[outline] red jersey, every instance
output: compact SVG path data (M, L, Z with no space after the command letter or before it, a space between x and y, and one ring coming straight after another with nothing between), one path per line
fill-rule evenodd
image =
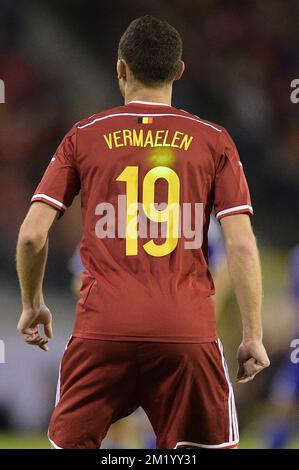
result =
M176 342L209 342L217 338L213 300L214 288L208 265L208 244L207 235L211 211L214 209L218 219L231 214L252 213L249 191L236 147L225 129L186 112L167 105L134 101L126 105L97 114L76 124L66 135L51 161L32 199L49 204L63 212L81 190L83 224L84 230L81 245L81 257L85 269L80 299L77 306L74 336L95 339Z

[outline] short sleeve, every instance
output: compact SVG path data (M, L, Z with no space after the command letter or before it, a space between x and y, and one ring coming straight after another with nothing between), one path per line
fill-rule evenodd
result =
M225 129L220 134L217 148L216 163L215 191L214 196L214 206L216 217L219 221L223 217L234 214L243 213L253 214L253 210L248 186L241 161L236 147L233 141Z
M62 212L63 212L71 205L74 198L80 191L80 180L75 163L76 139L76 128L72 128L66 135L57 149L46 170L41 181L38 186L31 200L31 202L41 201L54 207Z

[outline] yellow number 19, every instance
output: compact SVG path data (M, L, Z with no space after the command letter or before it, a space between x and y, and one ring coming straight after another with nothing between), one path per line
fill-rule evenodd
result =
M159 257L164 256L172 252L177 247L179 232L179 220L180 212L179 208L180 196L180 181L177 173L170 168L160 166L152 169L146 174L143 181L142 204L144 212L149 219L157 223L167 222L167 238L163 244L156 244L152 239L142 246L148 254L154 256ZM138 178L139 170L138 166L127 166L116 180L126 182L126 255L130 256L137 255L138 251ZM167 181L168 185L168 194L167 207L162 210L156 209L154 200L155 188L155 184L158 179L163 179Z

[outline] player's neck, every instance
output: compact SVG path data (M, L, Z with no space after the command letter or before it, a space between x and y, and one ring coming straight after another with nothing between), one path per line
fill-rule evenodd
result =
M134 86L136 87L131 87L131 89L127 89L125 95L125 105L132 101L138 101L164 104L171 105L172 95L172 87L170 86L165 87L161 88L154 88L138 87Z

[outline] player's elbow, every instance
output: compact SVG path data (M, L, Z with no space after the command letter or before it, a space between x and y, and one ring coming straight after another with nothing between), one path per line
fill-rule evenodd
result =
M254 235L251 231L250 233L246 234L246 236L237 236L233 238L226 240L226 246L228 254L237 254L243 256L250 256L257 251L257 247L256 240Z
M38 228L35 228L27 226L22 226L19 233L18 242L18 248L28 251L29 250L35 252L40 250L44 245L46 241L48 234Z

